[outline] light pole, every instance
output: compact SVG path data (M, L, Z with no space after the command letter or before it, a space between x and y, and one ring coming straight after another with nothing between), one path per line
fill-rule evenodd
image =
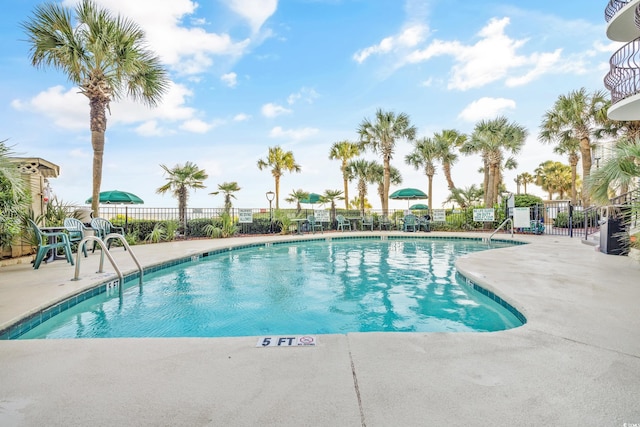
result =
M269 191L267 192L266 193L266 197L269 202L269 232L273 234L272 219L272 201L274 200L275 194L273 191Z

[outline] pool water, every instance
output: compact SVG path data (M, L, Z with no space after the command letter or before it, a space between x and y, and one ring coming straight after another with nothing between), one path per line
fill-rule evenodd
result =
M422 239L406 240L366 240L309 241L233 250L145 275L144 283L141 289L133 285L124 291L122 300L116 295L102 294L87 300L53 317L20 337L24 339L41 338L174 337L217 337L365 332L414 332L494 331L508 329L522 324L510 311L466 285L454 267L455 259L465 254L488 249L487 245L478 241ZM492 242L492 248L509 245Z

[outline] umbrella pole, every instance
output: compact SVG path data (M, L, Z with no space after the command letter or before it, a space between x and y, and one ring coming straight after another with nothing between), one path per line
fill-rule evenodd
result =
M125 235L128 231L128 207L129 206L125 205Z

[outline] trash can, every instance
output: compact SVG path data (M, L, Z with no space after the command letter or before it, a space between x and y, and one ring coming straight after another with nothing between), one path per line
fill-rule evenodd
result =
M600 250L602 253L616 255L627 255L629 250L629 245L628 224L630 209L628 206L616 205L618 206L607 206L603 211L602 218L600 222Z

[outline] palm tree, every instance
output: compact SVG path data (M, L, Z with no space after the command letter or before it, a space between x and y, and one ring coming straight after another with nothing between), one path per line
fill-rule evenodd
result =
M597 134L596 125L603 122L606 116L607 100L604 91L596 91L589 95L584 87L579 90L571 92L567 95L561 95L556 101L553 108L545 113L540 128L539 140L545 143L554 143L558 144L565 140L572 139L579 141L582 166L582 176L583 180L582 191L582 198L583 206L589 206L589 195L585 184L591 171L592 163L591 153L592 137Z
M577 165L580 159L578 152L580 149L580 142L574 138L565 138L567 139L562 139L554 149L555 153L568 155L569 164L571 168L571 202L574 206L577 202Z
M527 185L531 183L534 183L535 179L535 177L529 173L527 172L523 172L525 173L520 174L520 179L522 184L524 188L524 194L527 194Z
M483 120L476 125L470 139L461 149L465 154L480 153L483 159L485 177L483 186L484 192L484 206L492 206L497 203L498 193L502 180L500 171L504 155L503 150L516 155L524 145L527 133L525 128L514 122L509 123L506 117L502 116L492 120Z
M466 143L468 136L453 129L446 129L439 133L434 134L433 138L438 147L439 158L442 160L443 172L447 181L449 191L454 190L455 186L451 176L451 167L458 161L458 156L454 150L458 149Z
M232 208L231 198L236 198L233 193L241 190L237 182L225 182L222 184L218 184L218 191L212 192L208 194L213 195L217 195L222 192L224 195L224 210L228 215Z
M321 197L321 203L330 203L330 207L331 221L332 225L335 221L336 215L336 200L342 200L344 199L342 190L325 190L324 194Z
M348 176L353 177L358 179L358 198L360 202L359 208L363 216L364 215L365 207L365 203L367 192L367 183L373 181L373 175L376 164L374 161L369 161L362 159L357 159L357 160L349 162L347 166L348 172Z
M171 190L174 196L178 199L179 217L181 224L181 231L184 235L186 231L186 214L188 195L189 189L201 189L206 187L202 182L209 177L204 170L198 169L197 165L191 162L186 162L184 166L179 164L170 169L166 166L162 164L160 165L168 176L166 177L167 183L156 190L157 194L163 194Z
M415 138L416 132L416 128L410 124L409 116L404 113L396 114L392 112L386 112L379 109L376 112L376 120L372 122L365 118L358 128L358 132L360 136L360 143L363 148L370 148L373 152L382 156L383 164L383 194L382 203L383 215L388 216L388 200L390 184L390 161L392 158L395 147L396 140L404 138L411 141Z
M301 201L309 198L309 192L305 192L304 190L300 189L296 190L293 190L285 200L286 202L291 203L296 203L296 214L300 213L302 208L301 205Z
M107 123L106 113L112 101L127 96L148 106L155 106L169 87L169 81L166 72L160 64L160 59L145 48L144 32L133 22L120 16L113 17L107 10L99 8L92 0L84 0L75 7L75 18L72 19L72 11L55 3L46 3L37 6L31 20L22 24L30 44L31 64L37 68L50 66L65 73L70 81L79 86L79 92L89 98L91 139L93 150L93 170L92 209L94 217L99 217L99 195L101 187L105 138Z
M350 203L350 204L349 208L354 209L359 209L361 208L361 204L364 204L364 209L367 210L372 208L372 207L371 203L365 198L362 202L359 197L355 197Z
M377 183L378 187L377 192L382 204L384 199L384 169L382 165L376 162L372 170L372 182ZM402 184L402 178L400 170L392 166L390 168L390 184L395 186Z
M275 192L276 210L279 209L279 198L280 178L285 171L292 172L301 172L301 165L296 164L294 156L291 151L285 151L279 146L278 146L268 148L268 155L266 160L260 159L257 163L259 170L262 170L269 167L275 180Z
M483 190L479 188L474 184L463 189L459 188L454 188L444 202L444 203L448 203L452 202L457 204L460 208L465 209L478 203L483 199L484 194Z
M428 179L428 197L430 209L432 209L433 193L433 177L436 171L434 163L440 156L439 146L432 138L423 138L415 142L414 150L410 154L406 155L405 160L406 163L413 166L417 170L424 167L424 172Z
M571 167L560 162L548 160L540 164L534 171L536 178L535 183L548 193L549 200L553 200L553 194L557 193L561 196L568 181L569 185L568 187L570 190L571 180Z
M519 195L520 194L520 190L522 183L522 178L520 174L518 174L514 180L517 186L517 193L515 194Z
M358 144L345 140L333 144L330 150L329 159L334 160L338 159L341 160L341 170L343 177L345 201L345 207L347 210L349 205L348 186L349 178L347 168L347 164L349 160L359 155L361 151L360 147Z
M594 199L602 204L608 204L610 191L620 188L627 188L640 178L640 143L627 140L618 144L613 150L610 157L606 160L602 166L593 172L589 178L588 186Z
M30 202L30 198L25 182L18 171L14 163L8 159L13 153L11 149L5 145L6 140L0 142L0 249L11 245L15 237L20 234L21 224L21 214L27 211Z

